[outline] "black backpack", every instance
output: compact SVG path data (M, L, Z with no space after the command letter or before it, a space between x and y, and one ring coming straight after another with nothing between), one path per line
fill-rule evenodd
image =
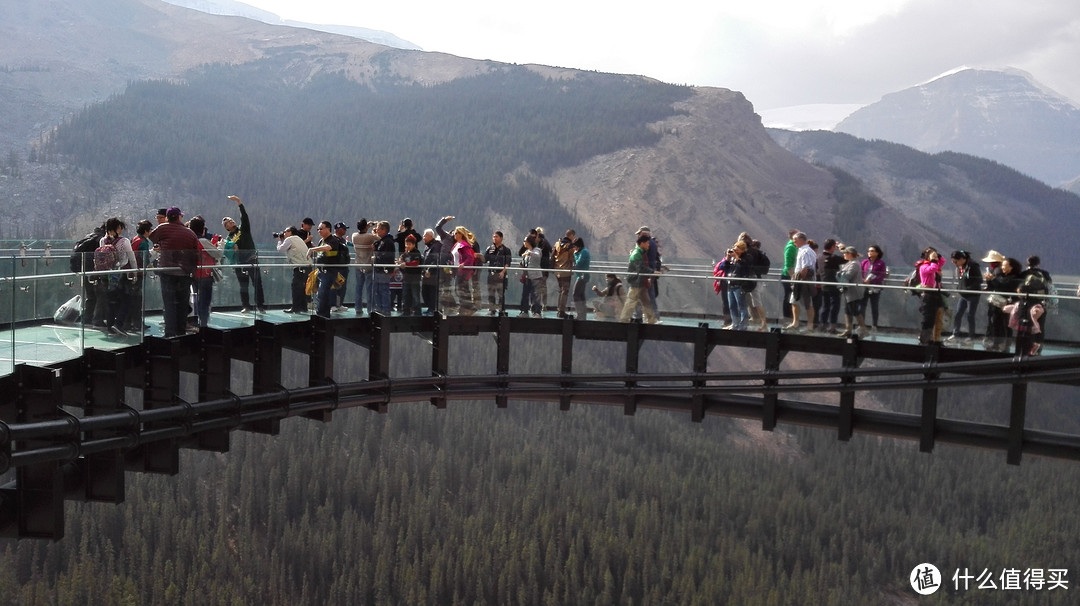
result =
M101 238L104 234L98 230L85 236L74 245L70 259L70 272L77 273L94 270L94 253L98 247Z
M769 270L771 266L771 262L764 250L756 249L756 258L754 262L754 270L759 277L768 274Z
M1045 274L1037 270L1029 270L1023 282L1018 290L1023 293L1032 294L1049 294L1050 286Z

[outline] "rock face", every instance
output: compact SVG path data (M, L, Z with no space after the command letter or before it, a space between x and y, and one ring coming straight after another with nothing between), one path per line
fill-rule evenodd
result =
M768 136L749 102L739 93L723 89L697 88L693 97L677 106L678 114L653 126L663 135L656 146L625 150L594 158L580 166L559 171L550 179L563 204L590 224L603 245L599 252L622 256L632 245L635 230L642 224L648 224L663 244L665 254L685 258L713 259L729 247L741 231L748 231L774 251L782 248L789 228L801 229L824 239L831 230L833 211L830 194L834 178L776 145Z
M1080 109L1060 95L1041 86L1027 74L1016 70L1001 71L968 69L884 97L878 102L860 109L839 123L834 130L866 139L879 139L907 145L926 152L953 151L995 160L1056 187L1080 176Z

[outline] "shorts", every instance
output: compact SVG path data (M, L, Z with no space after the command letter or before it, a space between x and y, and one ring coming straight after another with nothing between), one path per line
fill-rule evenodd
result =
M800 305L806 309L812 308L814 295L816 294L816 285L796 281L791 284L792 291L789 303L793 305Z
M751 308L758 307L764 307L763 296L757 287L752 291L748 292L744 291L744 296L747 307Z

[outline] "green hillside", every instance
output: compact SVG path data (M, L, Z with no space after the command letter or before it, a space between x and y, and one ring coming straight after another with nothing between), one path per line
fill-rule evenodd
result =
M940 448L932 455L918 454L913 443L862 437L843 445L825 431L795 431L794 437L746 429L763 447L737 447L730 436L743 434L733 421L711 419L700 425L673 415L649 411L625 418L620 410L579 407L561 414L554 405L513 404L508 412L483 404L455 404L443 412L422 404L395 407L385 417L358 410L339 413L329 425L293 419L276 438L239 433L229 454L186 453L177 478L132 476L125 505L69 505L67 538L56 544L28 541L4 545L0 555L0 591L20 604L714 604L883 604L890 595L913 596L905 577L916 564L935 561L949 578L954 569L1070 568L1080 559L1075 539L1080 528L1069 504L1077 498L1076 464L1030 460L1020 468L1005 466L1000 453ZM1021 592L970 590L927 603L1014 604ZM1025 591L1032 603L1067 603L1072 590L1053 596Z
M536 178L602 153L654 142L658 137L646 124L673 114L672 103L688 96L692 90L631 77L584 73L573 79L550 80L522 67L504 67L484 75L430 87L383 80L367 87L331 73L297 83L283 81L292 58L289 52L242 66L208 66L188 75L185 82L133 82L125 93L87 109L56 130L41 152L44 160L64 159L107 179L130 178L150 180L166 191L188 192L216 201L234 192L259 205L258 219L269 229L294 222L301 216L354 220L364 216L395 220L410 215L432 220L448 213L476 221L490 208L511 216L517 226L550 225L557 229L578 224Z

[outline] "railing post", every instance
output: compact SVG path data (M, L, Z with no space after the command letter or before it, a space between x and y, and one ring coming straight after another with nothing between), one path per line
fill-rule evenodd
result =
M497 317L496 322L497 329L496 374L500 379L497 386L501 389L506 389L508 385L505 377L509 374L511 333L510 326L511 320L507 314L503 313ZM508 399L506 395L497 395L495 399L497 408L507 408L508 404Z
M787 352L781 347L783 336L780 328L773 328L766 337L765 358L765 378L763 386L762 419L762 429L766 431L773 431L777 423L778 392L774 389L779 385L779 380L774 376L780 369L781 363Z
M180 393L180 373L181 359L187 355L189 351L199 349L199 340L194 334L169 339L150 337L143 342L146 354L144 393L143 407L147 410L170 406L174 404ZM175 438L142 445L135 453L137 458L132 461L129 457L129 465L134 464L137 471L174 475L179 472L179 447ZM152 429L151 423L142 429Z
M42 538L58 540L64 537L64 485L60 461L48 461L17 467L15 474L15 488L0 488L0 502L3 506L0 519L14 527L3 529L5 536ZM33 422L56 419L61 416L60 407L62 389L59 371L19 364L14 370L18 383L17 405L11 408L11 414L4 414L4 421ZM49 440L25 440L20 446L30 448L52 444Z
M86 391L83 409L87 417L115 412L124 408L126 403L125 380L130 359L127 353L91 349L85 351L82 365ZM91 501L118 503L123 502L125 491L124 470L125 466L123 450L117 449L110 451L87 456L81 463L82 484L83 488L82 498ZM124 432L114 431L88 431L82 439L89 440L118 436Z
M638 370L640 348L642 343L640 334L642 326L639 322L631 322L626 325L627 331L626 372L629 374L637 374ZM637 406L637 398L633 388L637 386L637 381L633 380L629 380L625 382L629 392L624 403L624 414L629 415L635 415Z
M1021 382L1018 376L1016 381L1012 386L1008 440L1007 463L1011 465L1020 465L1024 440L1023 436L1025 426L1027 391L1027 383Z
M920 429L920 452L930 453L934 449L936 433L936 418L938 406L938 388L927 386L922 391L922 399ZM940 352L938 344L931 344L926 347L926 354L924 379L928 384L939 377L939 373L935 371L934 367Z
M704 374L708 372L708 359L710 352L708 345L709 328L707 322L701 322L694 334L693 373L698 374ZM705 381L698 379L694 379L691 385L695 388L691 398L691 422L702 422L705 414L704 397L701 391L706 385Z
M257 394L268 393L280 389L282 366L282 357L280 333L281 327L267 322L256 321L254 327L255 348L249 361L253 367L252 391ZM275 417L246 423L240 427L245 431L268 435L277 435L280 431L280 419ZM312 326L308 343L309 378L313 373L315 357L313 343L317 340L316 329ZM234 342L235 348L226 346L222 354L228 359L230 367L235 354L243 351L242 344L244 340L242 336ZM233 328L230 333L237 331Z
M371 328L369 352L369 363L368 380L374 380L389 379L390 343L391 334L388 326L386 326L387 317L380 312L375 312L370 314L370 324ZM368 405L369 409L382 413L388 412L388 406L387 401ZM436 321L435 334L439 332L438 320ZM321 319L329 325L330 320Z
M858 337L848 337L845 341L842 353L842 370L839 408L838 415L838 439L842 441L849 441L853 433L855 391L854 387L856 382L853 372L860 364Z
M573 351L574 341L573 324L574 320L569 317L564 317L561 324L562 332L561 361L561 372L564 377L573 374ZM569 395L560 395L560 410L567 412L570 408L571 399ZM573 385L573 381L563 381L561 384L563 388L571 388Z

